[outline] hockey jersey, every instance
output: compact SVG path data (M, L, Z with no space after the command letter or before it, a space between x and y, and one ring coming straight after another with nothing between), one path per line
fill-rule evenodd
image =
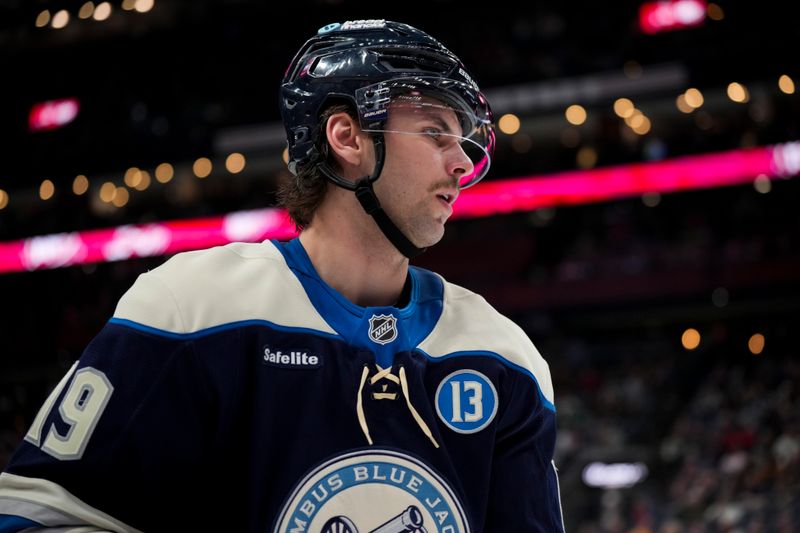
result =
M120 300L114 314L47 399L0 479L0 532L46 529L128 532L199 531L304 533L433 532L563 532L557 474L553 460L556 426L551 379L546 362L520 328L492 308L483 298L426 270L410 267L411 298L404 307L359 307L321 280L299 241L240 243L177 255L139 278Z

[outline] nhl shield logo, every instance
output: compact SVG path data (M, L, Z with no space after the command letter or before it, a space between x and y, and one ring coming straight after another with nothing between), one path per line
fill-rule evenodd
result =
M374 342L383 345L387 344L395 340L398 334L395 315L386 315L382 314L380 315L373 315L369 320L370 327L369 330L369 337Z

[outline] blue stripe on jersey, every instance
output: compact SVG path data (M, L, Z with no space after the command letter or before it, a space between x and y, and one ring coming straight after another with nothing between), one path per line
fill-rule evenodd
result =
M28 528L39 527L43 527L43 525L29 519L17 516L9 515L0 515L0 533L8 533L17 532Z
M497 353L488 351L468 351L454 352L441 356L434 357L416 347L415 351L419 352L431 361L439 361L459 357L469 357L480 356L489 357L497 360L505 365L526 375L534 381L538 395L545 407L555 413L556 411L555 405L544 396L539 385L538 381L533 373L529 370L510 361Z
M298 333L309 334L327 338L341 340L339 335L324 332L308 328L284 326L273 323L266 320L256 319L238 321L219 325L188 333L177 333L159 329L126 319L115 318L111 318L108 323L122 326L176 340L190 340L200 338L223 331L250 326L265 326L276 330L294 333Z

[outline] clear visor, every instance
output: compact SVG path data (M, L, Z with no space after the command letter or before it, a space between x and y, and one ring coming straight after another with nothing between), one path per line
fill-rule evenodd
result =
M412 78L390 80L360 89L356 93L360 122L363 131L374 133L412 135L426 138L426 143L421 149L426 147L439 153L448 169L458 180L458 187L462 189L472 186L488 173L495 144L495 136L490 108L482 94L466 83L445 79Z

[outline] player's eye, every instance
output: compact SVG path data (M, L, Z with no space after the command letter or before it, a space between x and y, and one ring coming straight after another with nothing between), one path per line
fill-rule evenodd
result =
M439 129L434 127L427 127L423 129L423 133L431 137L436 140L438 140L441 136L443 132Z

